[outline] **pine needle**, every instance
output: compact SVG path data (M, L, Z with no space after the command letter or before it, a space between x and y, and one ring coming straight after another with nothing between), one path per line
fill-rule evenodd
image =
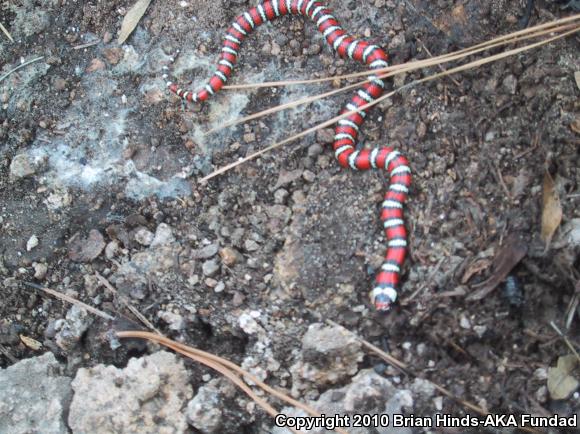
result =
M411 70L423 68L446 62L455 60L487 50L522 41L538 37L565 29L565 24L572 26L574 21L580 20L580 14L576 14L568 17L531 27L492 39L454 52L441 55L428 59L409 62L399 65L393 65L386 68L372 70L372 73L377 73L397 71L401 69L406 69L410 66ZM294 80L275 81L256 83L249 83L234 85L227 85L222 88L231 90L250 89L268 87L276 87L294 85L313 84L344 79L366 76L369 76L369 70L337 76L314 79Z
M315 417L321 417L320 413L308 406L269 386L250 373L244 370L237 365L228 360L212 354L171 340L163 336L160 336L150 332L138 331L118 331L117 336L121 338L139 338L149 340L171 348L180 353L193 358L210 367L217 365L228 371L240 381L240 377L236 376L232 371L248 379L266 392L291 405L298 408ZM273 408L266 404L269 409L263 408L274 417L278 414ZM337 428L336 431L342 434L348 434L343 430ZM242 388L246 394L249 388L242 382L246 388ZM229 378L232 379L229 375L224 374ZM254 399L249 393L248 395Z
M333 124L357 112L360 112L375 105L397 93L412 86L459 72L479 67L486 64L536 48L580 31L580 27L576 26L573 29L563 33L541 41L518 48L513 49L459 66L415 81L405 85L376 99L372 102L365 104L356 110L348 111L331 119L314 126L281 141L273 144L263 149L220 168L201 179L200 182L206 182L210 179L264 154L285 144Z
M0 25L0 29L11 42L14 43L14 40L11 35L8 31L1 22Z
M459 60L482 51L518 41L542 36L555 31L562 31L576 28L577 24L568 24L546 30L542 30L533 34L514 39L507 40L505 35L501 42L484 47L483 44L448 54L434 57L425 60L409 62L401 65L395 65L371 71L381 79L437 65L441 68L443 63ZM204 135L212 134L223 129L284 110L306 104L362 86L371 79L369 78L362 81L331 91L316 95L306 97L267 109L247 116L223 123L210 130L206 131ZM369 70L340 76L309 80L283 81L249 84L228 87L228 89L242 89L259 88L273 86L283 86L299 84L312 84L324 81L345 79L363 76L369 76Z
M228 360L204 351L174 341L160 334L146 331L119 331L115 334L120 338L134 338L145 339L160 344L215 370L229 379L270 415L275 418L279 413L262 398L257 395L241 378L246 378L267 393L290 405L300 409L312 416L317 417L322 416L316 410L267 385L254 375ZM62 293L31 282L23 282L24 285L40 290L59 299L78 306L85 311L109 321L113 321L114 317L74 298ZM344 430L336 427L335 431L341 434L349 434ZM289 430L296 434L302 434L289 426Z
M100 317L104 319L109 321L113 321L114 317L87 304L63 293L51 289L31 282L23 282L24 285L40 290L57 298L61 300L77 306L86 311L92 314Z
M28 65L43 59L45 57L43 56L39 56L39 57L32 59L21 64L8 71L8 72L1 76L0 77L0 82L16 71Z

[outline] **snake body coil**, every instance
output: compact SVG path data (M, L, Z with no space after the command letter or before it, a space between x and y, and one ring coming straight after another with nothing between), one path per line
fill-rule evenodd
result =
M407 248L407 235L403 218L403 205L407 197L411 181L410 170L406 158L390 147L381 147L372 149L355 149L359 129L366 116L366 110L359 108L380 97L383 92L384 82L375 76L371 76L369 81L358 90L341 113L358 110L336 124L333 148L338 162L342 167L360 170L383 168L387 170L390 176L389 187L383 199L381 217L388 242L385 261L375 279L376 283L371 293L371 300L378 311L387 311L396 300L401 268L405 259ZM192 92L182 89L172 82L167 83L169 90L188 102L203 102L220 90L231 76L242 42L255 28L268 21L289 14L306 16L313 21L328 43L341 57L353 59L367 65L372 69L383 68L388 66L386 53L379 47L362 40L356 39L345 32L328 7L322 1L288 0L267 0L237 17L227 31L217 69L206 85L200 91Z

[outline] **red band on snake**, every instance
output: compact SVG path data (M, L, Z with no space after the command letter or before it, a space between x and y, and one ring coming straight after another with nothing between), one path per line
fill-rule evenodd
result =
M388 243L385 261L376 277L376 282L371 294L371 300L378 311L388 311L396 300L401 270L407 251L407 233L404 225L403 212L403 205L407 197L411 181L410 169L406 158L390 147L383 147L371 149L355 149L359 129L366 116L366 110L360 110L337 123L333 147L338 163L343 167L357 170L386 169L390 176L389 186L383 201L381 215ZM167 83L169 90L188 102L203 102L220 90L231 76L242 42L255 28L266 22L288 14L306 16L313 21L328 43L341 57L353 59L367 65L372 69L381 68L388 66L386 53L379 47L362 40L356 39L346 33L324 2L311 0L267 0L237 17L227 31L216 71L204 88L196 92L186 91L173 82ZM370 76L370 81L360 88L341 112L353 111L381 96L384 86L384 82L375 76Z

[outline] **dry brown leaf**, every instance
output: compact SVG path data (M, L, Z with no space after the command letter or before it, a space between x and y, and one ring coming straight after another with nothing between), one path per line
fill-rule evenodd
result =
M559 196L555 184L554 180L548 172L546 171L543 182L543 206L541 226L541 237L548 248L555 232L561 223L563 214Z
M24 335L19 335L20 338L23 344L29 348L35 351L39 351L42 347L42 343L32 338L28 337Z
M466 299L469 301L481 300L494 290L508 275L511 271L527 253L528 249L527 243L517 234L510 234L504 241L503 247L498 251L493 260L491 273L489 278L482 282L471 286L474 291Z
M547 385L551 398L556 400L565 399L570 396L570 394L576 390L579 384L572 374L578 363L578 359L575 355L572 354L560 357L557 362L557 366L549 368L548 375Z
M145 13L151 1L152 0L138 0L131 8L127 13L124 18L118 37L118 45L123 44L136 27L139 22Z

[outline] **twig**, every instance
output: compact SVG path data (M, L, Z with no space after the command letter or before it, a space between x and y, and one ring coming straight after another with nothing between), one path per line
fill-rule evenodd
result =
M498 179L506 195L510 201L511 202L513 202L513 197L512 197L510 192L506 185L498 163L496 162L493 163L497 173Z
M72 47L72 49L77 50L94 46L100 43L100 40L97 39L97 40L89 42L75 46Z
M532 145L527 149L519 153L514 155L514 159L518 159L534 151L539 145L541 133L537 132L536 132L533 139L532 140Z
M434 277L441 267L443 263L446 258L442 257L437 264L433 270L427 278L425 283L420 287L412 294L408 297L406 299L407 303L408 302L412 300L421 292L427 288L431 283Z
M378 355L384 360L391 365L405 373L407 373L408 366L403 362L397 359L359 336L345 327L329 319L326 319L325 322L330 325L341 328L345 330L366 347L370 349Z
M21 64L4 74L5 75L0 76L0 82L16 71L30 64L38 61L44 58L44 56L39 56L39 57L32 59Z
M24 285L43 291L57 298L77 306L95 315L107 320L112 321L114 320L114 317L93 307L74 298L62 293L40 285L30 282L23 282Z
M564 341L569 348L576 357L580 363L580 355L576 350L568 338L559 328L553 321L550 321L550 325L556 332Z
M126 298L119 294L117 290L111 285L109 281L105 278L97 271L95 271L95 275L100 282L120 300L120 302L126 306L128 310L130 310L145 326L151 330L155 331L157 334L162 335L162 333L140 312L133 306L129 304L128 300Z

